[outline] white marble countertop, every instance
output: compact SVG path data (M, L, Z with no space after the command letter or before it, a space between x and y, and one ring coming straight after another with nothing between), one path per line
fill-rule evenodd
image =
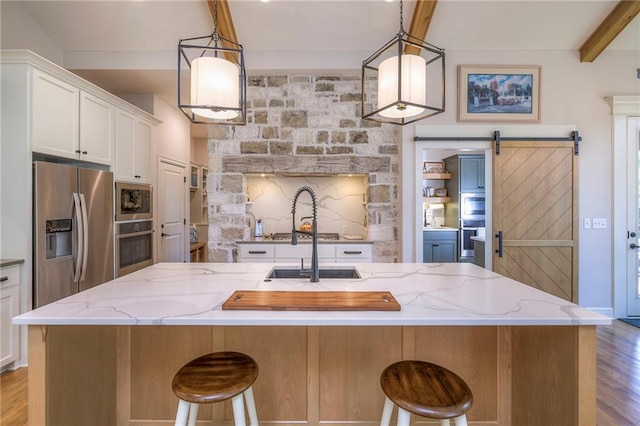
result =
M441 226L425 226L427 227L423 227L423 231L458 231L458 228L449 227Z
M462 263L432 264L383 263L354 264L360 273L362 279L323 279L318 283L311 283L306 279L275 279L270 282L263 280L275 264L247 263L160 263L15 317L14 324L44 325L352 325L589 325L611 324L611 319L472 264ZM390 291L402 306L400 311L240 311L221 310L222 303L236 290L351 291ZM320 267L340 267L345 265L327 264Z

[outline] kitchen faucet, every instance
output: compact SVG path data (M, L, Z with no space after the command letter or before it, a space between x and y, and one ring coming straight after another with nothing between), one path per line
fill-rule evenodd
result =
M319 282L319 273L317 239L317 210L316 197L314 192L309 186L304 186L298 189L294 197L291 211L293 216L292 225L292 232L291 245L297 245L297 234L312 235L312 250L311 269L307 270L303 269L302 264L300 273L305 276L310 275L310 282ZM312 219L312 227L311 231L302 231L296 229L296 206L298 198L302 192L308 192L311 197L312 201L313 214Z

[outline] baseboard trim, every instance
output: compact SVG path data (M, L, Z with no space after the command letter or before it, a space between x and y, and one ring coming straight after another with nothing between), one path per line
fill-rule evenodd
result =
M615 318L614 316L614 312L613 308L605 308L589 307L588 309L595 312L608 317L611 318Z

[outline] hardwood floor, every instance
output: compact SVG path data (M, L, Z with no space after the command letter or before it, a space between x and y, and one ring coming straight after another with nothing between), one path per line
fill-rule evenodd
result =
M0 378L0 406L1 410L0 425L5 426L25 426L28 424L27 419L27 368L21 368L16 370L3 372Z
M597 326L597 426L640 426L640 329L619 321L614 321L611 326ZM0 426L27 426L27 368L22 368L17 370L4 372L0 377L0 399L1 411Z
M640 329L620 321L614 321L612 326L603 326L597 327L597 418L598 426L636 426L640 424Z

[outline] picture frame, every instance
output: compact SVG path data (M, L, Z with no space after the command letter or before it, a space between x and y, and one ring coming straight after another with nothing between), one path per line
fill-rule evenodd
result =
M458 122L540 122L540 91L541 67L536 65L458 65Z
M447 189L445 188L436 188L435 191L435 196L440 197L447 197Z
M440 161L436 162L424 162L423 165L423 173L430 173L437 174L444 173L444 162Z

